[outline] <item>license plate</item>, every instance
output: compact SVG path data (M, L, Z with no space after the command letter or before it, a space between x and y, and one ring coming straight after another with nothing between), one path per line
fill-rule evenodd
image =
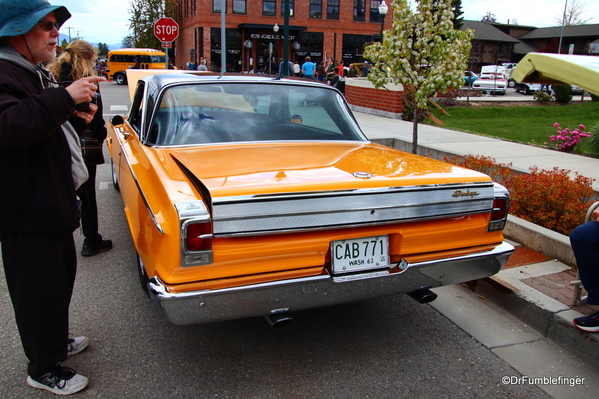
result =
M388 236L384 235L382 236L370 237L342 240L331 242L331 259L332 271L335 273L343 273L388 267L390 262L389 251Z

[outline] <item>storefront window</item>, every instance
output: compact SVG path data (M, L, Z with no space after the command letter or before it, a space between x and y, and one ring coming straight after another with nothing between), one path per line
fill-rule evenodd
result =
M364 47L372 42L372 35L361 35L343 34L342 54L342 58L345 64L347 65L354 62L363 62L363 55Z
M241 72L241 67L242 43L241 33L236 29L226 29L226 72ZM221 71L221 28L211 28L211 62L210 71Z

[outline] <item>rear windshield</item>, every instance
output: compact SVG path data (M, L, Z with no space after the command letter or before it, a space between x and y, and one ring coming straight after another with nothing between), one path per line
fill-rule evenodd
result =
M226 142L310 140L365 140L349 112L339 92L322 88L280 84L235 83L219 83L182 85L170 87L163 92L153 119L148 137L148 143L158 145L183 145Z

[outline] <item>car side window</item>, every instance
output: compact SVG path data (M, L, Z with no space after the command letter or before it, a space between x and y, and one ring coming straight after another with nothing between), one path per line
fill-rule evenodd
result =
M129 119L131 127L139 134L141 133L143 112L142 111L143 100L145 85L144 81L139 81L137 87L132 103L129 114Z

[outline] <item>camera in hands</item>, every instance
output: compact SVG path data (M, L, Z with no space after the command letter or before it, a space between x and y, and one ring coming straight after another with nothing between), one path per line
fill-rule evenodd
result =
M96 91L90 102L88 102L80 103L75 106L75 110L79 111L88 112L90 109L89 104L94 103L92 104L97 104L100 97L100 93Z

